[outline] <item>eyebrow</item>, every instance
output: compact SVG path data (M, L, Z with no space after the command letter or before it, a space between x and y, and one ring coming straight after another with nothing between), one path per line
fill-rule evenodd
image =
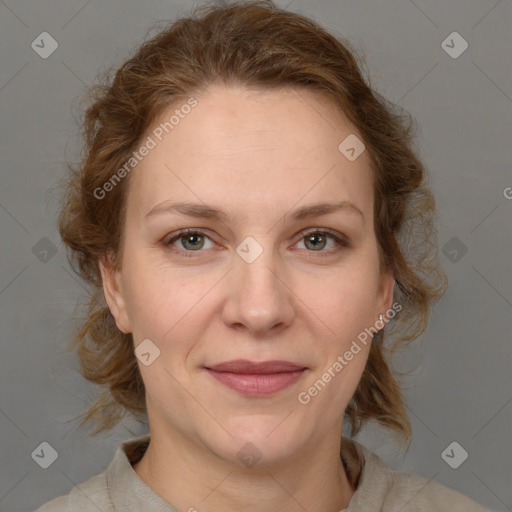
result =
M147 218L157 214L166 213L173 213L200 218L205 218L217 220L224 222L228 221L228 216L226 212L214 207L199 203L170 203L166 201L152 208L145 216ZM290 217L294 220L300 220L306 218L340 212L344 212L354 214L361 217L364 223L365 217L361 210L350 201L343 201L336 203L321 203L308 205L300 207L286 214L285 217Z

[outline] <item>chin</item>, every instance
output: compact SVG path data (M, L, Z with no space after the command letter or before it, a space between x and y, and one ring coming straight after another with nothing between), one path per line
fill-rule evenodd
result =
M235 421L227 422L225 427L229 434L223 431L221 438L207 440L213 452L225 460L249 467L256 465L263 466L270 466L282 463L296 455L307 444L308 437L304 431L304 427L299 424L292 417L286 418L286 415L272 416L268 415L262 416L255 415L239 418Z

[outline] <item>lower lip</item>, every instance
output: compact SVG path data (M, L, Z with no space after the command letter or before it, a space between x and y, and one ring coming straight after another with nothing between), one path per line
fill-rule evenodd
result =
M269 374L241 374L225 372L218 372L207 368L208 373L220 382L228 387L237 391L247 396L263 396L272 394L281 391L299 380L306 370L304 369L292 372Z

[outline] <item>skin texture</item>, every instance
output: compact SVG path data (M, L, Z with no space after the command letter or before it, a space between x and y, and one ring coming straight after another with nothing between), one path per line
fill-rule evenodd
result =
M339 454L343 413L358 384L368 356L369 342L306 406L298 402L298 394L313 385L350 346L353 340L391 307L394 279L389 273L380 273L373 219L373 193L369 158L366 151L352 163L337 149L341 141L355 131L343 114L335 111L328 100L311 91L287 89L259 91L215 85L197 98L198 104L138 165L130 177L121 269L115 271L101 263L106 300L120 330L133 333L135 347L148 338L160 349L160 355L149 367L139 363L146 390L151 443L144 457L133 469L159 495L180 510L217 511L300 511L337 512L348 505L354 491L347 479ZM203 367L234 359L292 361L308 368L299 380L290 387L266 397L247 397L215 380ZM145 216L155 205L189 201L223 209L228 216L224 221L168 213ZM293 221L291 211L305 205L351 201L363 215L346 210ZM235 251L246 237L253 237L264 252L250 264ZM236 453L248 442L255 446L262 458L251 468L242 464ZM348 248L328 237L308 243L311 233L327 229L349 240ZM187 237L168 242L178 229L199 228L205 235L187 244ZM175 104L151 128L172 116Z

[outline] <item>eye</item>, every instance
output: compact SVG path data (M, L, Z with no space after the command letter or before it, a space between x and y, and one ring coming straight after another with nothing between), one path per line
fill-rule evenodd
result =
M214 247L212 240L202 231L193 229L186 229L175 234L170 238L163 241L164 247L172 249L186 257L194 257L194 252L200 253L202 249L210 249ZM300 234L301 238L297 244L303 243L307 252L314 252L331 254L342 248L350 246L348 240L342 235L326 230L314 229L316 230L302 231ZM323 250L327 247L328 250Z
M348 247L349 243L345 237L333 233L329 231L321 230L316 229L308 232L301 232L302 237L298 244L303 242L305 247L311 252L324 252L331 253L334 251L323 251L329 245L328 241L331 240L331 248L335 251L340 247Z
M177 234L163 243L166 246L173 246L175 242L181 243L181 247L177 247L184 252L198 252L204 248L208 249L213 247L213 242L209 238L209 237L202 232L197 230L188 229ZM211 245L205 247L205 240L209 240Z

